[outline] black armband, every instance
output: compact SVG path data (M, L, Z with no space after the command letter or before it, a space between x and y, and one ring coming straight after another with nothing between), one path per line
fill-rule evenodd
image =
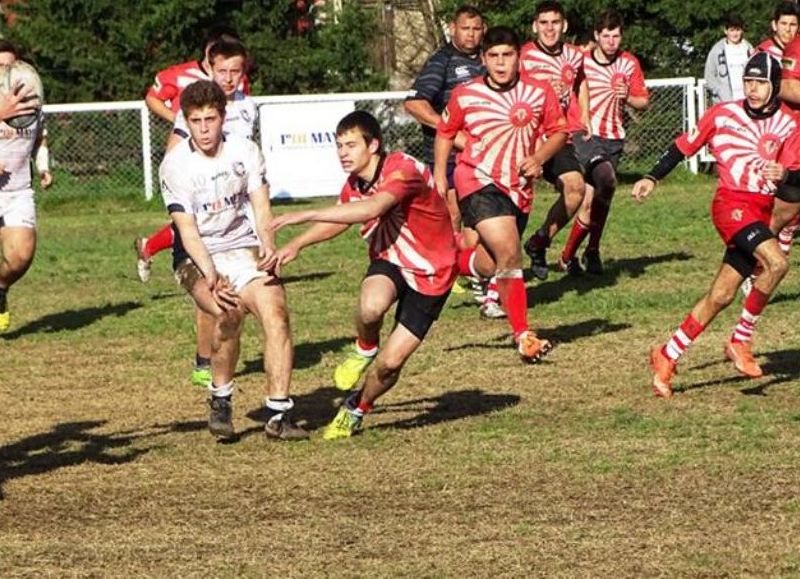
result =
M655 181L659 181L665 177L680 163L685 159L685 155L679 150L677 146L673 143L670 147L660 158L654 167L646 174L645 178L650 178Z
M784 184L794 187L800 187L800 169L796 169L794 170L790 170L787 172L787 176L784 182Z

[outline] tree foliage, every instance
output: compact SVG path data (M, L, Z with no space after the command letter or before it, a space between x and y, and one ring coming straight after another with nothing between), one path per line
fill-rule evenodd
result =
M387 79L370 66L370 45L379 33L373 12L349 1L335 23L332 19L302 35L297 35L293 24L298 14L289 0L269 2L245 0L134 0L125 3L114 0L37 0L12 5L16 18L13 25L2 24L2 36L18 45L39 70L51 102L73 102L103 100L134 100L142 98L156 72L170 65L200 57L203 32L213 24L224 23L236 28L250 51L254 67L251 78L255 94L283 94L313 92L375 90L386 87Z
M748 25L745 35L754 45L770 34L769 24L775 2L764 3L745 0L719 0L712 2L705 0L615 0L615 2L599 3L594 0L560 0L568 14L569 27L568 36L573 39L577 34L591 31L594 17L605 8L615 8L623 15L625 23L625 48L639 57L648 77L670 77L687 75L702 76L705 58L712 45L723 36L723 21L727 13L738 13ZM536 4L536 0L478 0L474 3L483 10L490 25L507 25L513 27L526 40L531 34L530 24ZM440 15L446 18L463 1L459 0L443 0Z

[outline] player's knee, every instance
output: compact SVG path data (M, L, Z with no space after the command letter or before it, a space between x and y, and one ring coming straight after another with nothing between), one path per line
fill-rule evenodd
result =
M378 377L382 382L397 377L402 369L406 359L405 357L396 352L387 352L384 350L378 358L375 366Z
M736 296L736 288L720 287L714 287L709 295L709 299L717 311L724 309L732 303Z
M615 172L611 164L607 162L601 162L592 169L592 180L596 189L596 199L603 198L607 201L613 195L617 185L617 181Z
M578 172L574 174L565 175L560 178L562 187L561 188L564 196L568 200L582 199L585 192L585 183L582 177Z
M225 341L233 339L237 337L243 320L243 312L237 308L231 310L219 313L215 318L217 328L217 332L220 340Z
M361 322L365 324L372 324L380 322L382 320L385 313L385 308L381 301L367 297L363 297L360 303L358 314Z
M766 273L776 281L782 279L788 271L789 265L786 256L781 252L773 252L762 264Z
M21 251L15 251L3 256L8 268L13 272L19 274L25 273L31 265L33 260L33 252Z

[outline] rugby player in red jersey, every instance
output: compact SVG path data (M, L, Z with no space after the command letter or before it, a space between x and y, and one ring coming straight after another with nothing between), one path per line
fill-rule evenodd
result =
M583 167L587 185L587 192L580 210L573 223L571 231L562 253L561 262L567 264L577 261L577 251L584 238L589 238L582 262L587 273L598 275L604 271L600 254L600 243L616 187L616 168L624 148L625 131L623 123L623 110L626 105L637 110L644 110L649 104L649 95L638 59L630 53L622 50L623 19L616 10L610 9L599 14L594 25L595 46L584 54L584 70L588 91L592 136L587 140L580 132L574 136L576 154Z
M567 130L570 135L590 132L588 97L583 71L584 58L581 49L562 40L568 25L563 7L556 0L544 0L536 6L532 27L537 39L522 46L520 58L522 75L550 83L556 93L568 123ZM525 243L524 248L531 261L531 271L536 278L543 280L548 276L546 252L556 234L570 221L580 207L586 191L585 183L572 141L563 146L544 167L543 177L556 188L560 195L548 212L543 224ZM559 263L559 268L573 274L580 273L580 265L576 261L568 264Z
M341 192L337 206L321 209L286 213L273 219L271 229L276 230L291 224L314 222L312 226L279 249L268 267L278 272L307 246L330 239L344 232L353 224L361 224L361 234L369 246L370 263L361 286L359 309L356 317L357 335L355 350L335 371L334 380L337 388L351 390L367 372L362 387L347 398L322 435L327 440L349 437L361 428L364 415L371 411L377 399L395 385L406 362L421 343L443 307L456 277L456 250L454 232L445 200L437 193L429 168L419 160L399 152L385 152L380 126L372 115L364 111L355 111L341 119L336 129L336 142L340 163L349 176ZM395 327L379 351L380 332L385 315L397 303Z
M542 175L543 167L567 141L566 124L556 93L547 82L519 75L519 39L509 27L495 27L486 32L483 42L483 59L488 74L455 88L439 122L434 149L435 164L434 176L440 195L447 192L447 160L460 131L466 135L466 144L458 159L454 174L455 185L464 224L478 232L479 246L462 250L459 256L459 273L487 277L496 276L499 295L507 313L519 354L524 362L535 363L552 348L549 341L537 338L527 321L527 298L523 276L520 238L526 226L533 199L532 182ZM536 148L541 137L548 138L541 148Z
M797 35L800 22L800 11L796 3L792 1L781 1L776 6L771 23L773 34L771 37L764 40L756 46L756 51L764 51L768 53L779 60L782 58L784 49Z
M709 290L694 307L667 343L651 350L650 360L653 371L652 387L655 395L667 398L672 395L672 381L679 358L714 318L733 301L737 290L757 263L764 269L744 303L743 310L729 341L725 343L725 353L741 374L754 379L764 374L752 355L751 341L757 321L774 290L788 269L787 260L769 226L776 186L786 176L785 167L797 167L797 156L800 149L800 132L796 117L783 107L779 98L781 70L779 62L765 52L758 52L749 59L743 74L746 99L720 103L708 110L692 133L680 136L648 175L636 182L631 193L640 201L680 162L707 144L717 163L719 178L717 190L712 205L712 221L727 247L722 264Z

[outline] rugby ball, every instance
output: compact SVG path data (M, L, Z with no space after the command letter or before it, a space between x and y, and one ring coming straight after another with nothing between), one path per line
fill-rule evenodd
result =
M9 65L0 66L0 93L7 94L21 90L32 89L31 94L22 100L35 105L34 112L5 119L6 124L16 129L23 129L32 125L39 117L44 99L42 82L34 67L23 61L19 60Z

